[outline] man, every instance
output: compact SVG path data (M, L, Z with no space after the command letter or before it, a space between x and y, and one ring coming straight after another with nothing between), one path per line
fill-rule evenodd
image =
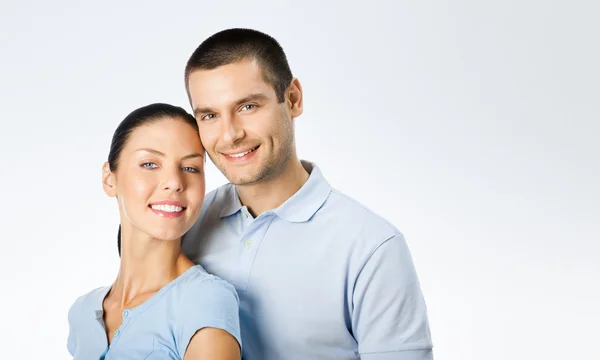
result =
M183 250L187 256L235 286L240 297L243 357L249 360L337 359L400 360L432 359L432 347L425 304L409 250L401 233L386 221L343 194L331 188L316 165L299 159L295 148L294 121L303 111L302 87L298 79L293 77L284 52L276 40L261 32L245 29L230 29L215 34L203 42L190 57L186 69L186 88L197 121L202 142L210 158L230 182L207 195L200 218L183 240Z

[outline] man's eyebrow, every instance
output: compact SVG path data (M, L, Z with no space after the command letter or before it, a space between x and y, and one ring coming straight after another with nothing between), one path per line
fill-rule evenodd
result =
M165 157L165 154L157 150L149 148L141 148L136 150L137 151L143 151L147 152L163 157ZM193 158L201 157L202 158L204 157L203 154L199 153L193 153L182 157L181 161L182 160L185 160Z
M195 116L199 116L201 114L212 113L216 112L212 109L207 107L202 107L204 108L195 108L194 110L194 114Z
M234 104L239 105L240 105L247 102L254 101L266 100L268 97L265 95L261 93L256 93L247 96L234 102Z
M233 105L238 106L244 103L252 101L263 101L268 99L268 96L264 94L260 93L254 93L237 100L232 103ZM194 114L197 116L201 114L212 113L218 112L217 111L209 107L198 107L194 109Z

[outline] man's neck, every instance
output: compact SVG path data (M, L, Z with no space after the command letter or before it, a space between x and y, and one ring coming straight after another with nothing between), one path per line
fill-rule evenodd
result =
M309 177L309 174L298 159L293 160L286 169L276 177L256 184L236 186L238 195L242 204L246 206L252 215L256 217L262 213L278 207L291 197L305 184Z

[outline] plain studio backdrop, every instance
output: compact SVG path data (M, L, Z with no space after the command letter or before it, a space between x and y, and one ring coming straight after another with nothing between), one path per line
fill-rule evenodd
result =
M599 359L600 248L599 211L600 64L598 2L560 1L309 1L173 1L100 2L3 0L0 5L0 178L2 246L0 264L2 281L0 341L3 359L66 359L67 310L77 296L113 281L119 268L116 241L118 218L117 204L101 190L101 165L107 158L111 136L118 123L133 109L154 102L168 102L188 108L182 73L189 54L210 34L228 27L253 27L275 36L286 50L293 72L303 82L305 111L295 124L300 157L317 163L331 184L391 221L405 234L417 268L428 307L436 360L579 359ZM211 163L206 170L208 191L227 181Z

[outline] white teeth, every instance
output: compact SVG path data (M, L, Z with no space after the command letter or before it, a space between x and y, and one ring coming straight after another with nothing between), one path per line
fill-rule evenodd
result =
M151 205L151 208L155 210L166 212L170 212L172 213L176 212L180 212L184 209L182 207L171 205L162 204L158 205Z
M243 156L256 150L259 147L255 147L257 148L254 148L248 151L241 153L230 155L229 156L231 157L238 158Z

